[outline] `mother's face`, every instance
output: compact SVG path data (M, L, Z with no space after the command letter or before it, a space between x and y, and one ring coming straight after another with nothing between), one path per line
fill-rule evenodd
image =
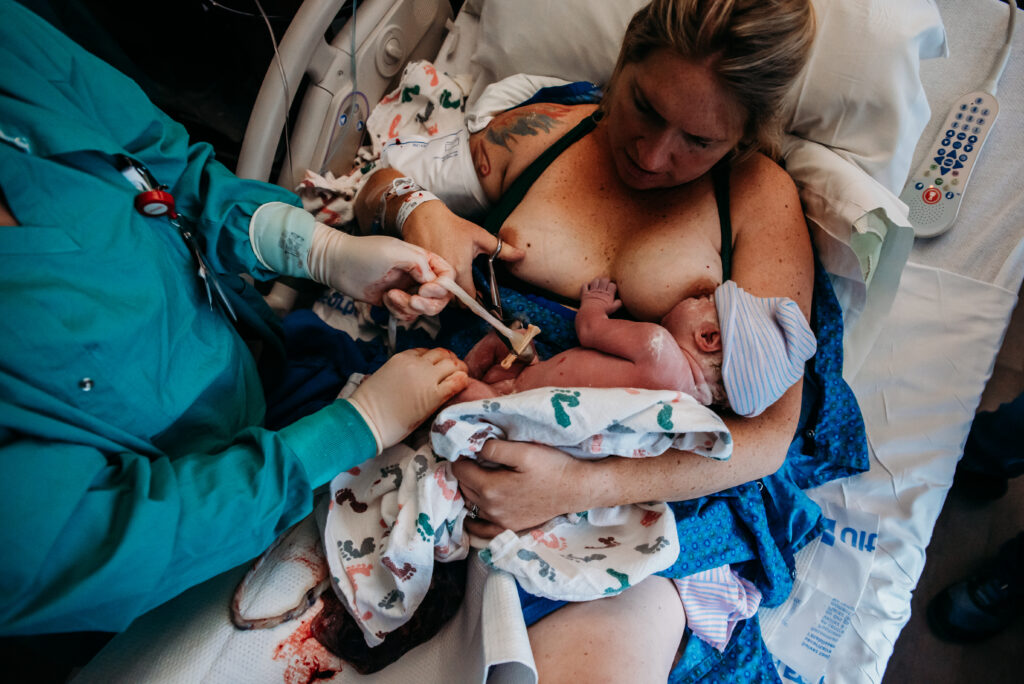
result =
M641 190L676 186L700 177L738 145L747 119L743 107L720 83L707 62L696 62L685 59L666 49L658 49L640 62L624 65L608 95L605 119L612 153L619 176L628 187Z

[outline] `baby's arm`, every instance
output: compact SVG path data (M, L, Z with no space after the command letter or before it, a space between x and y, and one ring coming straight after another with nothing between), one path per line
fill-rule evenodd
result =
M610 279L601 277L593 280L582 288L580 308L575 321L576 332L581 346L586 347L633 362L643 369L664 362L665 353L681 354L677 345L667 330L655 323L608 318L608 316L620 308L621 302L616 296L616 285Z

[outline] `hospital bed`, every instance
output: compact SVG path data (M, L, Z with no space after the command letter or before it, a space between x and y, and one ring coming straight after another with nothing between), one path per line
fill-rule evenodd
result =
M952 103L987 79L1006 34L1008 6L996 0L815 1L821 32L811 65L794 98L786 162L800 189L816 245L843 305L846 329L844 375L857 395L868 433L870 470L811 490L827 517L826 532L798 553L795 590L783 606L760 611L762 632L783 681L880 682L900 631L909 619L912 593L925 564L925 553L976 408L995 361L1024 276L1024 199L1018 180L1024 147L1024 38L1019 30L997 93L999 115L975 168L955 225L942 236L914 239L906 207L896 199L910 171L936 152L931 148ZM306 0L280 45L282 65L272 64L254 110L239 163L241 175L268 178L283 129L290 134L277 182L293 188L305 169L347 171L358 137L344 128L386 93L408 58L432 57L439 70L464 75L471 108L487 83L517 72L599 81L614 52L630 2L467 1L454 19L447 2L366 0L330 44L319 38L344 3ZM382 681L535 681L514 587L471 563L464 606L437 636L376 675L363 677L322 650L309 635L309 615L270 630L239 632L229 622L228 601L245 568L236 569L195 588L143 617L112 641L78 676L76 681ZM253 588L259 610L286 604L310 582L309 564L283 556L263 570ZM310 520L292 531L291 548L315 547L317 532ZM286 114L303 77L311 82L295 117Z

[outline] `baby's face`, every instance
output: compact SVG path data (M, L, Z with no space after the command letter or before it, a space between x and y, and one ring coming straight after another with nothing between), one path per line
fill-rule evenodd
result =
M681 348L696 358L721 352L721 342L719 322L713 295L705 295L681 300L660 322L673 336Z

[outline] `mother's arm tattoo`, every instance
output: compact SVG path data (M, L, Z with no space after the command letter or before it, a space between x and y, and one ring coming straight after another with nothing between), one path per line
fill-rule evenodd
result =
M540 132L549 132L559 119L563 118L572 108L566 106L550 104L543 104L532 107L527 110L512 110L496 117L488 127L486 131L486 137L489 142L499 145L511 151L510 143L516 136L535 136Z

